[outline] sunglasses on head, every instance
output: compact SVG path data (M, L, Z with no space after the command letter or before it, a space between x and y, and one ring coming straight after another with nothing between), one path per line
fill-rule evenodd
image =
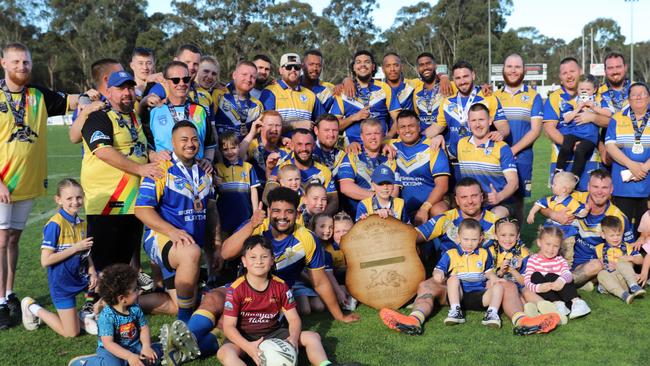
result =
M171 81L174 85L179 84L181 80L182 80L184 84L189 84L191 77L189 76L185 76L187 77L176 77L166 78L166 79Z
M286 65L283 67L287 70L295 70L297 71L301 69L300 65L296 64L289 64L291 65Z

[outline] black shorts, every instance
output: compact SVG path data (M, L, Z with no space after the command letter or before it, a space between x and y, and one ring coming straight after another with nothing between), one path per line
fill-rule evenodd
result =
M93 237L93 244L91 252L91 256L96 270L99 271L112 264L121 263L129 264L133 255L136 250L140 250L140 246L142 242L143 228L143 224L133 215L87 215L87 237Z
M242 333L242 336L247 340L251 342L257 341L258 340L262 337L264 337L264 339L277 338L284 340L285 340L289 337L289 333L288 328L282 327L277 329L262 336L263 335L250 335Z
M461 302L461 307L465 310L470 310L481 311L487 308L483 305L483 300L482 300L484 293L485 295L486 289L481 291L477 291L464 293Z

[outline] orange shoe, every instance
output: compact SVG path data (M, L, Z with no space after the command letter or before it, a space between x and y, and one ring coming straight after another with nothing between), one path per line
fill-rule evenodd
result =
M391 329L393 329L406 334L413 335L420 335L423 333L423 329L418 319L412 316L405 315L397 311L388 308L384 308L380 310L379 315L384 324Z
M555 329L560 322L560 316L556 313L548 313L550 314L545 314L534 317L530 317L526 316L521 318L516 326L513 330L515 335L528 335L542 333L547 333Z

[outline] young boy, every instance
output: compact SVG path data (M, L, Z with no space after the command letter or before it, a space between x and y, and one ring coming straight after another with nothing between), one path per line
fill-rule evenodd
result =
M262 201L267 205L267 197L269 192L274 189L280 186L288 188L298 193L302 200L303 191L302 186L300 171L297 166L293 165L284 165L278 169L278 181L272 180L266 182L262 196Z
M258 193L257 188L260 184L254 169L250 163L242 161L239 155L238 138L234 132L228 131L219 137L219 145L221 153L223 157L223 162L215 163L215 169L217 177L217 188L218 192L217 207L221 221L221 230L226 233L231 233L252 215L253 209L258 207Z
M535 214L543 208L548 208L554 211L562 211L566 209L568 214L581 218L586 217L589 212L589 207L582 203L576 198L572 194L578 181L577 177L569 172L558 172L553 176L552 190L553 196L542 198L535 202L528 215L527 221L530 225L534 223ZM556 226L560 228L564 234L560 253L567 261L570 267L573 262L574 253L575 237L578 233L577 227L570 225L562 225L548 218L543 226Z
M603 263L605 268L598 273L599 291L605 293L609 293L620 298L628 304L632 302L636 296L640 296L646 293L637 283L637 276L633 267L635 265L640 265L643 261L641 254L633 248L633 244L623 242L622 224L619 218L612 216L605 216L601 222L601 235L605 242L596 246L595 249L597 256Z
M483 233L480 223L473 219L465 219L460 223L458 231L458 246L445 252L435 268L433 275L435 281L441 283L447 278L447 294L450 306L447 318L443 321L445 325L452 325L464 323L466 318L462 310L483 310L488 307L481 324L493 328L501 328L501 320L498 313L503 297L503 288L496 275L493 268L493 259L489 251L479 246L483 239Z
M299 346L305 347L307 357L312 365L326 366L332 364L328 359L317 333L309 331L301 331L301 320L296 310L292 293L284 282L277 277L271 275L274 259L271 241L261 236L252 236L247 239L243 246L241 259L246 274L233 282L227 293L224 305L223 329L228 341L218 350L217 357L224 366L245 364L241 358L247 354L257 365L260 365L259 345L264 339L277 338L286 340L297 350ZM289 326L284 327L281 321L282 314Z
M137 285L138 271L126 264L115 264L104 269L99 282L99 293L106 305L99 314L98 323L98 345L96 354L77 357L70 361L69 366L84 366L107 365L123 366L130 365L159 365L165 348L165 360L168 365L176 364L182 356L186 361L195 358L198 354L198 346L182 321L175 321L171 326L175 330L170 337L164 337L166 345L156 344L151 343L149 326L142 310L137 304L140 291Z
M301 203L298 209L300 214L297 219L297 223L304 225L308 224L313 216L317 214L323 213L327 205L327 193L325 187L317 181L316 182L310 183L305 187L304 194L301 200Z
M385 165L379 165L373 172L371 179L371 186L374 193L372 197L367 198L359 202L357 206L356 220L363 219L372 214L377 214L383 218L390 216L409 224L409 219L405 207L404 199L391 197L391 194L396 183L395 174L391 168Z

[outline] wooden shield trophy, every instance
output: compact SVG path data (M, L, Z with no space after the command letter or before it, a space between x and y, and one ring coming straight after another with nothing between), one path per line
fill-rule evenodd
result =
M425 279L425 271L416 251L416 244L417 232L413 227L391 217L383 219L376 215L372 215L365 219L358 221L342 239L341 246L347 262L346 285L351 295L361 302L376 309L385 307L396 309L402 306L416 294L418 284Z

